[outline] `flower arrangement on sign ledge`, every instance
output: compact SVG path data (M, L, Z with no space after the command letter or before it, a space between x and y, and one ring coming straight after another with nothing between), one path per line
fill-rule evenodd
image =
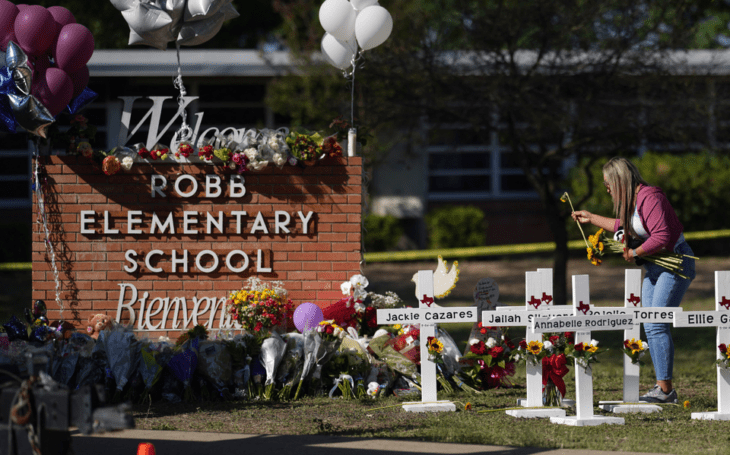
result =
M514 344L507 335L504 328L504 334L499 340L492 337L488 338L486 342L475 338L469 341L469 350L460 360L462 370L478 389L491 389L503 387L509 388L513 386L508 378L515 374L515 365L522 357Z
M339 116L329 126L335 133L325 137L318 132L303 131L290 131L286 128L254 130L246 130L240 138L235 134L224 135L219 133L203 142L199 141L197 147L189 141L181 141L174 150L163 144L158 144L149 149L143 144L136 144L130 147L116 147L109 151L95 150L93 146L97 129L89 124L85 117L78 115L71 122L71 127L64 133L56 133L51 140L52 144L64 143L68 154L81 156L100 164L105 175L113 175L121 170L129 172L136 163L150 163L168 161L187 163L197 162L218 165L240 174L251 171L260 171L271 163L281 169L286 164L303 167L314 165L323 157L343 157L343 149L340 144L345 138L350 125Z
M721 358L717 359L715 363L720 367L725 369L730 368L730 349L724 342L718 346Z
M622 350L626 356L628 356L631 360L632 364L636 364L638 365L642 364L641 359L646 353L650 349L647 343L643 341L632 338L633 339L625 339Z

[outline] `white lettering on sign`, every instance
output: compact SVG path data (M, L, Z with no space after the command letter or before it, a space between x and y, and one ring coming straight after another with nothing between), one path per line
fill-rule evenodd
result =
M168 254L161 250L152 250L143 258L147 271L155 273L161 273L165 270L160 266L169 261L170 265L168 272L173 273L178 273L178 267L182 267L182 273L188 273L191 257L188 250L177 251L173 250ZM200 252L193 258L198 271L207 274L214 273L219 270L220 260L219 254L211 250L205 250ZM232 250L225 257L226 268L233 273L240 273L248 269L250 263L249 256L242 250ZM128 264L124 266L124 270L131 274L136 272L139 268L137 261L139 254L134 250L126 250L125 259ZM268 273L272 271L272 267L265 267L265 260L263 250L257 249L256 271L262 273ZM238 256L242 265L236 266Z
M213 296L209 297L192 297L193 309L189 310L187 305L188 301L185 297L160 297L152 299L147 306L148 292L144 292L142 299L138 299L139 293L136 287L129 283L119 283L120 291L116 316L116 321L121 324L126 317L125 323L132 325L137 321L136 330L144 331L185 329L200 324L209 329L241 329L240 324L231 318L230 314L225 309L226 297ZM181 315L183 320L178 320ZM159 317L158 321L152 320Z

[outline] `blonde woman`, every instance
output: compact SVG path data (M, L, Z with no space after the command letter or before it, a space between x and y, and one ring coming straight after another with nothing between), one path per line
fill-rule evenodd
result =
M693 252L684 239L682 225L663 191L659 188L648 185L641 176L635 165L625 158L615 157L603 166L604 185L612 199L615 218L604 217L584 210L573 212L572 218L581 223L589 223L608 231L615 232L623 226L627 244L642 243L637 248L625 248L623 254L625 261L635 261L643 256L667 250L693 257ZM677 395L672 383L674 349L670 324L655 324L644 324L657 381L652 390L640 397L640 401L662 403L677 403ZM664 268L647 261L643 261L645 272L642 288L642 307L678 307L695 274L695 259L685 258L682 272L688 279L681 278Z

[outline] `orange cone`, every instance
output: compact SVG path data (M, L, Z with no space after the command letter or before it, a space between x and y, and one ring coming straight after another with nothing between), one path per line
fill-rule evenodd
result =
M156 455L155 446L151 443L145 442L143 443L139 443L137 451L137 455Z

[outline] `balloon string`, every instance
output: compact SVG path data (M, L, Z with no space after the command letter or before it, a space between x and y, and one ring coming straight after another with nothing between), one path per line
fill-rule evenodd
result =
M185 108L185 101L184 99L187 93L183 83L180 52L180 44L176 43L177 58L178 66L177 68L178 72L177 76L173 80L175 88L179 89L178 104L178 111L182 118L182 124L175 136L177 138L184 141L189 140L192 136L192 131L190 127L187 123L187 114Z
M58 269L55 258L55 251L50 236L50 232L48 228L48 222L43 195L39 169L39 142L40 138L36 138L34 142L34 150L35 166L34 170L35 190L39 208L37 222L43 228L45 236L45 242L46 250L51 259L51 263L55 281L55 300L58 305L60 314L60 321L63 322L63 318L64 306L60 296L61 286Z

